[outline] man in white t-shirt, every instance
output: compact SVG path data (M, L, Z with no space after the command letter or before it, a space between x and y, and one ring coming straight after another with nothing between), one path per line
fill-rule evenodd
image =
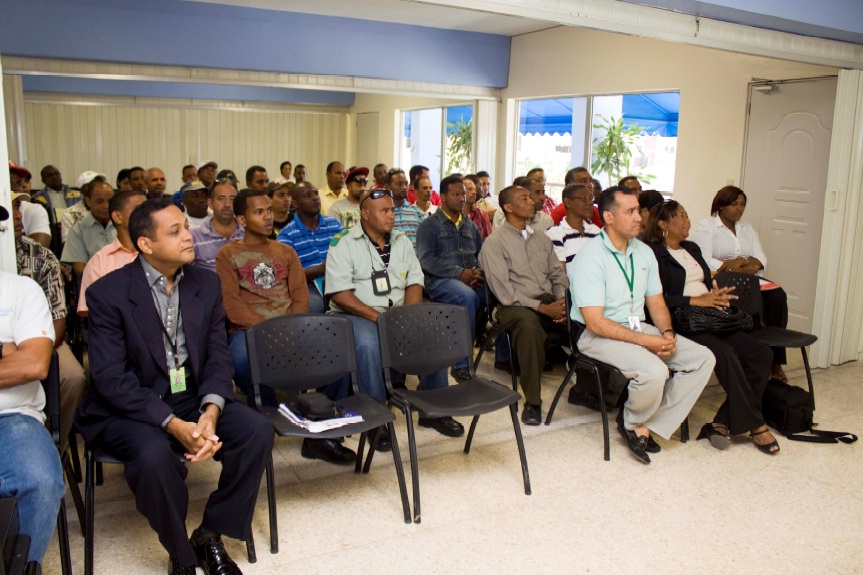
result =
M0 271L0 446L0 497L15 497L20 532L31 537L28 561L41 561L53 534L60 502L65 489L59 455L50 434L44 425L45 394L40 382L48 373L54 341L54 330L47 300L39 285L31 279ZM9 218L5 207L0 214L1 219Z

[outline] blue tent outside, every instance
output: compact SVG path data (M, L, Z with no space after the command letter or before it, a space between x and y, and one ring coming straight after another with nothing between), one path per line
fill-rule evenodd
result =
M677 91L667 93L635 94L624 94L622 108L625 125L637 124L641 129L649 134L657 133L662 136L677 136L679 105L680 97ZM519 115L519 133L523 135L534 134L571 134L573 102L573 98L560 98L558 99L528 100L520 102Z

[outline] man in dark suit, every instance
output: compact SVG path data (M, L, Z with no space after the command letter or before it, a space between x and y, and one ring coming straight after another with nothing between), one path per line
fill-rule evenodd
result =
M85 293L90 314L89 355L93 382L79 408L77 420L80 431L91 446L100 448L125 462L125 476L141 512L156 531L171 560L171 573L192 575L199 563L209 575L232 575L242 573L223 548L221 533L244 541L249 537L256 498L263 470L272 449L273 429L265 418L233 398L231 383L233 368L228 347L219 278L214 273L189 265L195 255L186 217L169 199L152 199L138 206L130 216L129 233L141 256L137 260L97 280ZM188 538L185 523L189 495L184 483L187 470L179 455L189 462L203 461L215 455L223 464L218 489L209 496L200 527Z

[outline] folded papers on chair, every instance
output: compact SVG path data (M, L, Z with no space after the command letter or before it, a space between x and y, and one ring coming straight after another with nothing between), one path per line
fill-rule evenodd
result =
M337 410L340 416L317 421L312 421L301 416L291 410L286 403L282 403L279 407L279 412L293 424L303 428L313 433L318 433L363 421L362 416L350 411L344 410L337 406Z

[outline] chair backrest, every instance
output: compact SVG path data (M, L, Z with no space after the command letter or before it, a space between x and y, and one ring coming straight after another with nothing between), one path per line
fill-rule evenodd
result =
M275 389L298 392L330 384L349 373L356 392L356 364L354 336L351 321L344 317L321 314L291 314L268 319L248 329L246 334L251 382L255 385L265 385Z
M41 383L45 392L46 400L46 404L44 410L55 445L59 445L60 441L59 433L60 431L59 419L60 415L60 387L59 364L58 355L56 351L52 351L52 355L48 375Z
M441 304L415 304L395 307L379 316L377 323L383 365L388 386L390 381L389 369L394 369L403 373L421 376L447 367L472 356L473 349L467 309L460 306ZM472 366L472 362L468 360L468 366Z
M724 271L718 273L714 278L720 288L725 287L734 287L733 295L737 295L738 299L733 301L733 305L739 309L755 317L759 318L762 310L762 303L759 278L755 275Z
M488 311L488 316L490 321L493 321L493 313L496 307L500 305L500 303L498 299L489 286L486 280L483 285L485 291L486 299L486 303Z
M586 328L584 325L572 319L571 317L573 305L571 290L567 289L565 293L567 332L569 333L570 341L570 345L573 352L577 352L577 344L578 340Z

